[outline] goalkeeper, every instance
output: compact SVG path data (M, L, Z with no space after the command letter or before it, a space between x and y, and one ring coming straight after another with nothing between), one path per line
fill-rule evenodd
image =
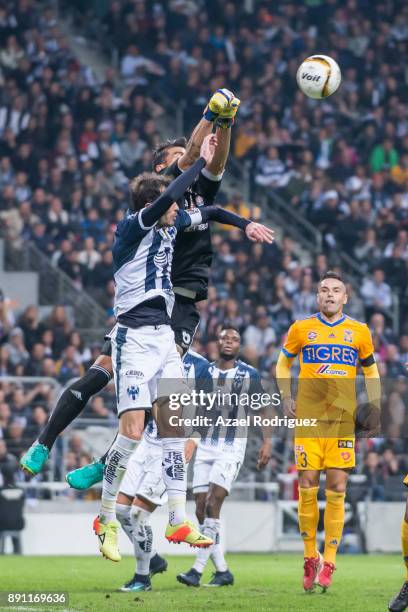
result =
M218 142L212 162L202 170L196 181L179 202L180 208L189 209L213 203L219 190L230 147L231 130L240 102L230 90L220 89L213 94L204 110L203 116L194 130L187 144L184 138L168 141L160 145L153 154L153 170L158 173L165 172L175 177L188 168L198 159L200 148L205 136L215 130ZM212 255L211 236L207 223L188 231L183 232L177 240L173 257L172 278L175 300L171 321L178 349L183 355L191 345L200 318L196 303L206 299ZM110 340L106 340L99 356L85 375L67 388L60 397L47 423L38 438L23 456L20 463L22 468L31 475L38 474L43 468L56 439L83 410L91 396L101 391L113 376ZM75 488L84 489L101 480L103 475L103 461L97 461L66 476L69 484Z

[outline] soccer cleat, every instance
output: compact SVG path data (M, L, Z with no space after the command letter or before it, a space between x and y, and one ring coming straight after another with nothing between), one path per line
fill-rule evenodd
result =
M38 442L34 442L28 450L23 456L20 461L20 465L22 469L28 473L33 476L39 473L43 468L48 458L50 450L44 445Z
M193 568L188 571L189 572L177 574L177 581L188 586L195 587L200 586L200 581L202 574Z
M149 568L150 577L153 577L154 575L162 573L167 571L168 566L168 562L158 554L157 553L150 559L150 563Z
M66 480L70 487L79 490L84 490L103 480L104 464L99 461L95 461L82 467L68 472L66 476Z
M331 585L332 581L332 576L336 568L333 563L324 561L322 569L318 573L316 580L316 584L317 584L322 588L324 593Z
M316 579L322 567L322 557L319 552L317 557L305 557L304 562L303 587L306 592L312 591L315 585Z
M391 612L402 612L408 608L408 581L405 581L401 589L397 595L391 600L388 606L388 610Z
M152 589L150 579L150 577L145 575L135 574L133 578L128 582L120 588L118 590L121 592L130 592L151 591Z
M213 575L210 583L203 585L206 587L219 587L233 585L234 583L234 578L232 574L229 570L224 571L216 571Z
M185 520L187 521L174 526L168 524L165 533L165 537L169 542L178 543L184 542L193 547L204 548L211 546L213 544L213 540L202 534L198 530L191 521Z
M118 533L120 526L119 521L111 521L105 524L101 523L99 516L94 519L93 526L94 531L98 538L99 542L99 549L103 556L108 559L115 562L121 561L121 556L118 547Z

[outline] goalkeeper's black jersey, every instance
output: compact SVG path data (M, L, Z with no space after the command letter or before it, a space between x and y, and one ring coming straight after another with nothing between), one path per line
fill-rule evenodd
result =
M186 289L196 294L195 301L206 299L209 279L209 273L212 261L213 253L211 241L211 235L208 223L186 229L177 236L173 258L171 279L174 289L181 288ZM185 192L184 196L178 203L180 208L187 209L213 204L220 185L221 181L211 181L201 173L189 190ZM165 174L176 177L181 173L176 162L166 169Z

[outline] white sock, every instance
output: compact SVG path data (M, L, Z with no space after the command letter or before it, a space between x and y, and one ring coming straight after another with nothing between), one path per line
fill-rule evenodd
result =
M151 512L136 506L132 506L130 517L133 530L133 538L134 552L136 560L136 573L142 575L148 575L149 573L150 560L152 556L152 550L153 534L150 522Z
M186 517L185 507L186 503L186 469L184 455L184 449L185 439L177 438L163 438L162 471L163 478L167 491L168 496L169 518L170 525L176 525L185 521Z
M192 567L201 574L203 573L209 558L212 546L206 548L199 548L198 552L196 556L196 559ZM207 519L206 518L203 525L199 525L199 529L202 534L207 536L212 537L212 535L206 524Z
M106 523L115 520L116 516L115 512L116 498L130 457L138 445L138 441L119 434L118 434L109 451L106 459L104 471L101 503L100 518L102 523Z
M213 532L212 536L214 543L210 550L211 559L217 571L223 572L229 569L225 560L222 548L220 541L221 527L221 521L218 519L206 519L213 522Z
M116 503L116 518L120 523L124 531L132 543L133 542L132 533L133 533L131 520L130 517L130 513L132 506L130 505L120 504Z

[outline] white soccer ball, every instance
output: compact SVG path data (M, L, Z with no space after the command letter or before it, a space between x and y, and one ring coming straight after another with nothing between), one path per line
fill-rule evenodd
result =
M341 72L337 63L330 57L323 55L314 55L305 59L300 66L297 72L296 79L299 87L307 97L318 99L323 99L333 94L339 87L341 80Z

